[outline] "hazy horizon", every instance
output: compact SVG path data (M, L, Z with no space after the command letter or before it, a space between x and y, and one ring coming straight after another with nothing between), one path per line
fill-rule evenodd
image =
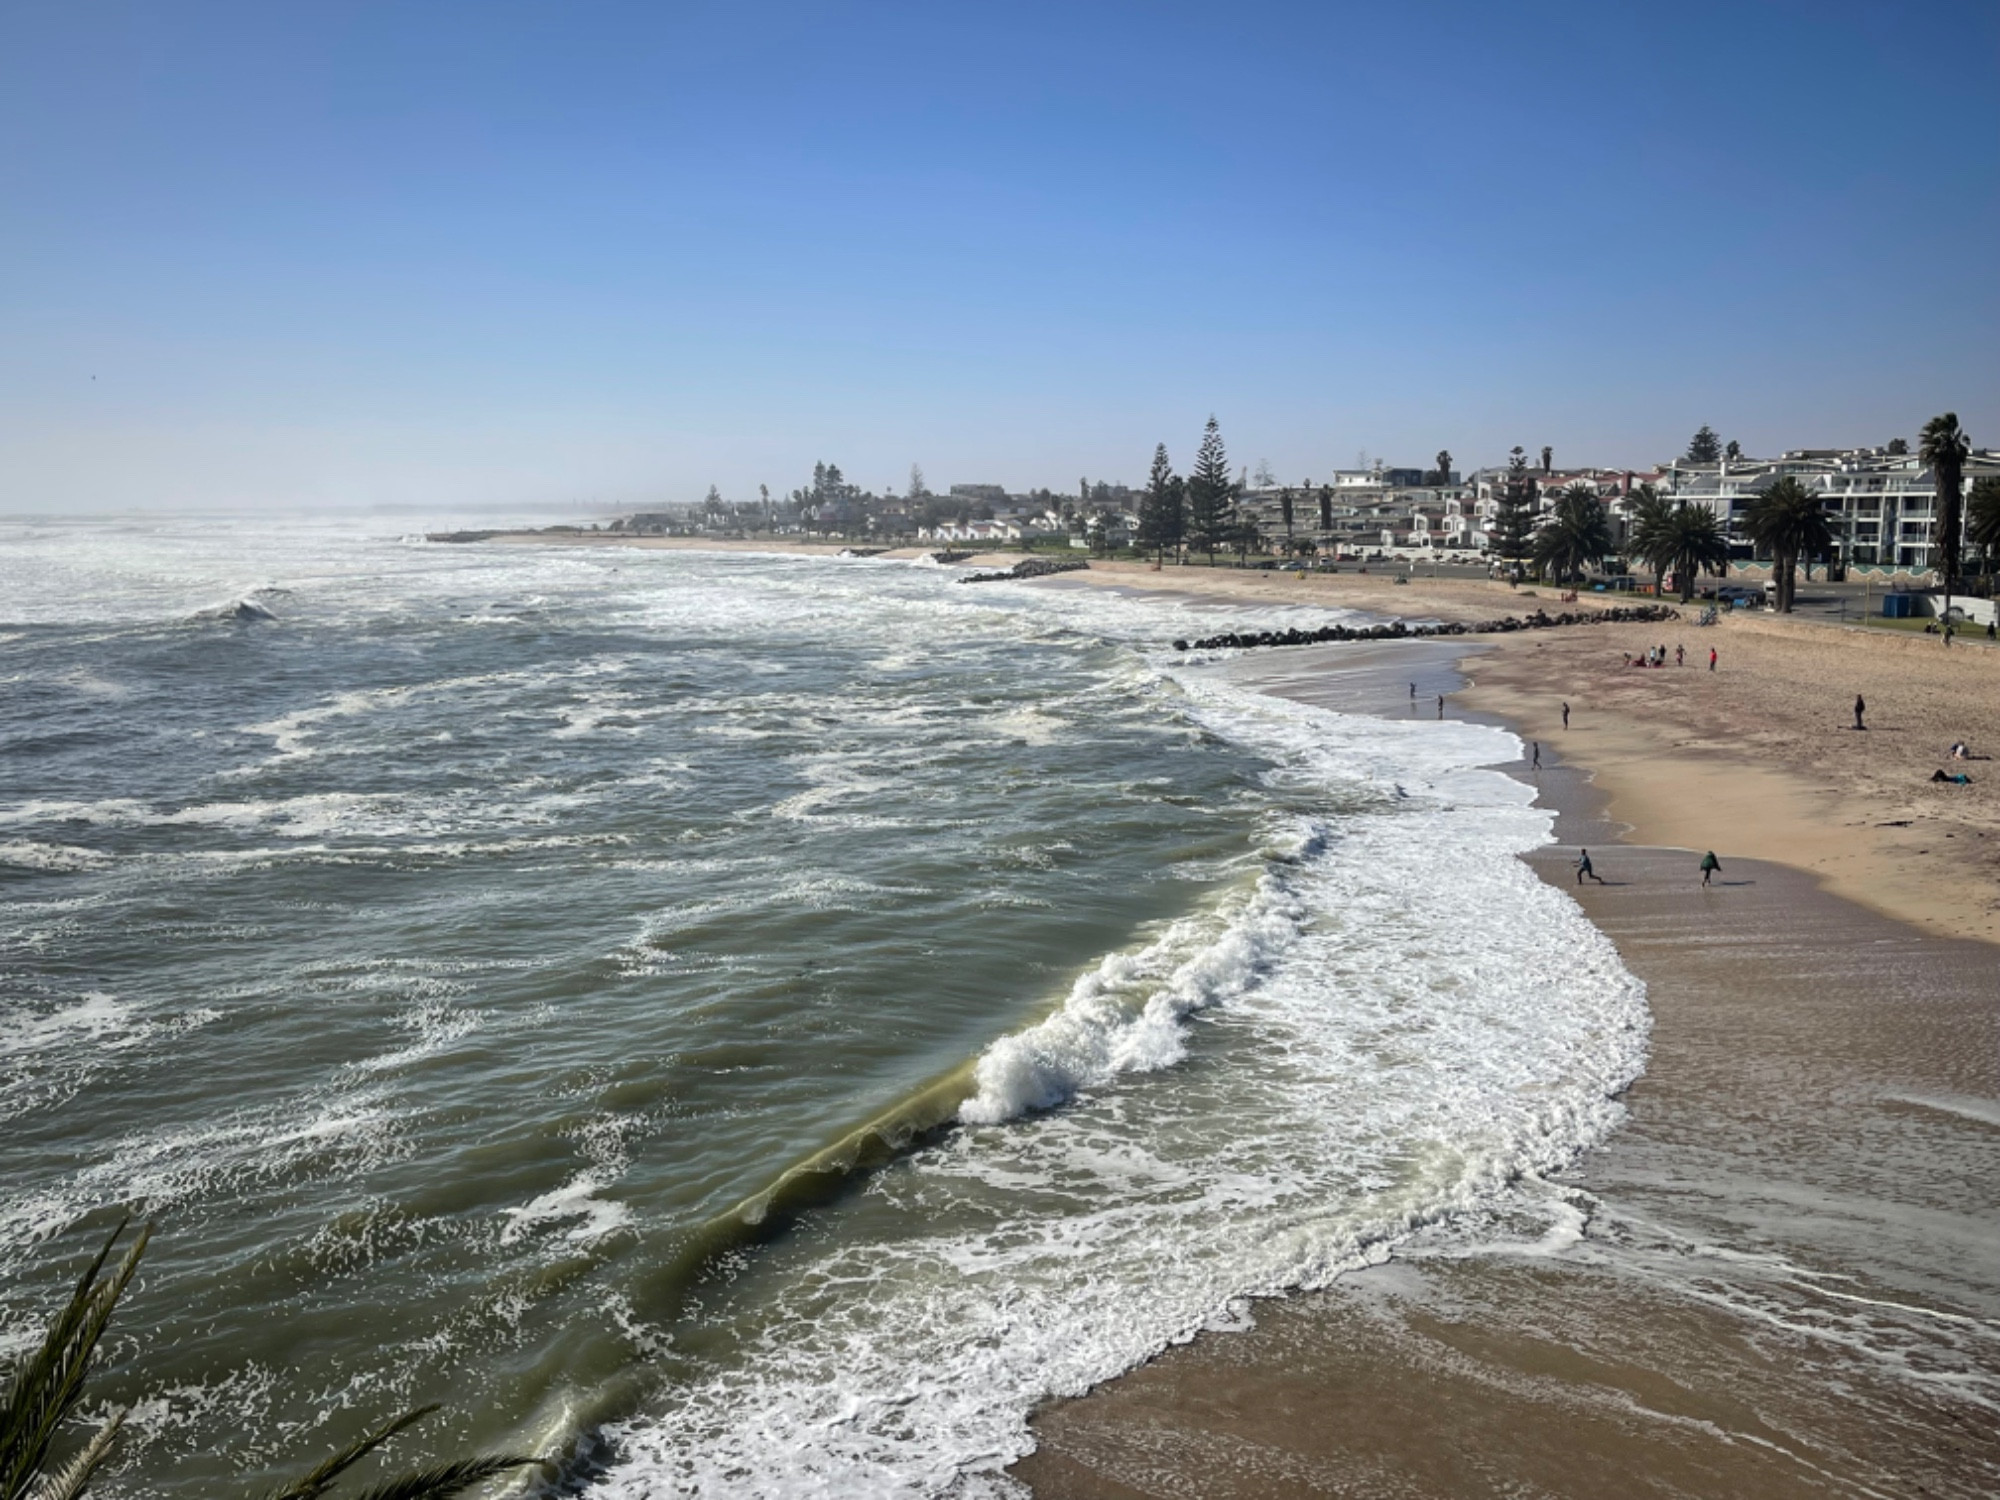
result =
M932 482L1072 489L1080 476L1138 485L1159 441L1183 470L1212 411L1236 462L1295 482L1370 457L1423 466L1443 447L1467 470L1549 443L1559 464L1643 465L1673 457L1704 422L1753 453L1911 438L1930 414L1955 409L1977 444L2000 444L2000 282L1990 267L2000 221L2000 12L1977 4L1680 6L1667 18L1564 3L1507 9L1440 3L1374 8L1023 7L983 16L907 6L710 8L462 6L324 11L106 5L16 12L0 67L1 186L12 209L0 236L0 512L53 515L155 508L593 512L791 491L824 459L870 490L901 489L914 462Z

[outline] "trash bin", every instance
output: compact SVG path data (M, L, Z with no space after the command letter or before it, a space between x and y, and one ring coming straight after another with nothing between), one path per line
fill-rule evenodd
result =
M1892 593L1882 596L1882 618L1891 619L1913 618L1916 612L1914 596L1902 593Z

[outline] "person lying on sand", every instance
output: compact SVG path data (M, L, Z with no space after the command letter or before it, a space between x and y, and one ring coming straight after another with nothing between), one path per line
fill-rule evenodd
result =
M1937 769L1930 780L1934 783L1947 783L1959 785L1971 785L1971 779L1968 774L1962 772L1948 773L1941 769Z

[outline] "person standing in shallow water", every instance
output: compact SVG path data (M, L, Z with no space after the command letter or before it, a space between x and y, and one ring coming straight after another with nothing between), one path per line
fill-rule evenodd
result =
M1854 704L1854 730L1861 731L1866 729L1864 718L1866 705L1862 695L1857 694Z
M1705 853L1700 864L1700 868L1702 875L1702 884L1705 888L1710 885L1711 877L1719 872L1720 868L1718 859L1712 850Z
M1565 700L1561 706L1561 712L1562 724L1565 731L1568 729L1570 717L1570 707Z
M1541 760L1539 745L1539 741L1532 742L1532 769L1540 770Z
M1595 880L1600 884L1604 884L1600 876L1596 874L1589 855L1587 849L1580 849L1579 857L1576 862L1577 876L1577 882L1580 886L1586 877Z
M1444 697L1441 693L1437 699L1437 719L1442 720L1444 713Z

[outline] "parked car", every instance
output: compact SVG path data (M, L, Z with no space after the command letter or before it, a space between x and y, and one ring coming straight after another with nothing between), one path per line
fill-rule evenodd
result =
M1765 589L1738 585L1723 585L1715 591L1718 604L1732 608L1747 608L1758 607L1766 603Z

